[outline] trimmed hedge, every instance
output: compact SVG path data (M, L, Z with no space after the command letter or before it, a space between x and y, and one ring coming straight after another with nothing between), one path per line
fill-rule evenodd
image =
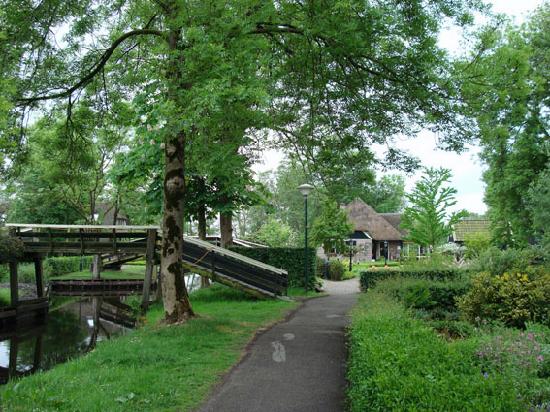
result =
M522 390L516 383L512 374L506 373L484 375L475 356L479 342L469 339L456 341L451 344L442 339L421 320L413 319L404 307L389 296L375 290L361 296L357 307L352 313L352 321L349 333L349 355L347 375L349 383L348 396L349 409L353 412L407 410L451 411L458 410L487 411L512 411L527 410L529 406L524 404Z
M417 309L422 309L428 311L442 311L455 312L457 309L456 298L465 295L469 289L470 283L463 279L440 281L435 281L426 279L397 277L382 281L377 284L376 291L387 294L403 302L406 307Z
M82 261L82 270L87 270L92 263L93 257L91 256L66 256L64 257L53 257L45 259L44 264L44 271L47 276L58 276L74 272L79 272L81 269L81 259Z
M304 248L257 248L231 247L230 250L248 257L262 262L278 268L285 269L288 273L289 287L301 287L305 286L304 277ZM314 248L308 248L309 277L308 288L314 288L315 284L316 264L316 252Z
M47 281L50 277L63 275L68 273L79 272L80 268L81 256L67 256L65 257L52 257L44 259L43 263L44 273L44 280ZM18 273L19 281L23 283L35 283L35 273L34 264L30 263L20 262L18 266ZM5 264L0 265L0 281L9 282L9 271L7 265ZM92 256L82 256L82 266L83 270L89 270L90 266L92 263Z
M465 270L457 269L397 269L387 268L389 269L371 270L360 271L360 279L361 289L365 291L375 286L378 281L396 276L407 278L412 278L436 280L442 280L457 279L467 272Z

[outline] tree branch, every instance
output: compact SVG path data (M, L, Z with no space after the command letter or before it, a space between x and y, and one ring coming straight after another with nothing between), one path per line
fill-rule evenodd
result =
M129 38L142 35L150 35L159 36L165 38L165 34L161 31L153 29L137 29L124 34L114 41L110 47L106 50L88 73L88 74L71 87L61 92L18 99L18 106L24 106L38 101L42 101L68 97L77 90L84 87L91 82L96 75L101 71L119 45Z

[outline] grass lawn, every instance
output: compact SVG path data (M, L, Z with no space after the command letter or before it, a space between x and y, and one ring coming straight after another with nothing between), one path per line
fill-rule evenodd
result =
M144 279L145 267L143 266L123 266L121 270L117 271L113 270L106 270L101 272L101 278L106 279ZM50 277L50 280L70 280L91 279L92 273L88 270L83 270L83 271L66 274L59 276L54 276Z
M197 407L207 396L222 374L239 360L245 346L256 330L282 318L289 310L296 307L298 303L275 300L254 300L239 292L220 285L215 285L208 289L199 291L191 295L193 307L199 316L182 325L172 326L163 326L159 323L163 316L163 311L160 305L153 306L147 316L145 326L128 335L100 343L96 349L87 355L56 367L49 371L36 374L17 381L12 381L0 390L0 403L4 410L15 411L186 411Z

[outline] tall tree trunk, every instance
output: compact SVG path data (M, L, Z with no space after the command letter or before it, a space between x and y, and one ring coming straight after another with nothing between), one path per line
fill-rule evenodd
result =
M184 161L185 133L181 130L177 135L167 138L165 144L165 167L163 191L164 195L163 205L161 263L161 279L163 302L165 313L165 322L170 323L181 322L194 315L189 300L184 280L184 273L182 264L184 217L184 199L185 191L184 168ZM182 30L171 29L168 40L170 52L167 74L169 85L169 98L174 103L174 107L179 107L178 96L182 83L180 70L182 65L178 41Z
M172 323L182 321L193 315L184 281L184 273L182 263L184 213L183 209L184 183L184 150L185 140L184 133L180 132L177 137L165 143L164 206L161 263L161 278L163 301L165 312L165 318L168 323Z
M197 218L198 222L198 236L200 240L206 240L207 232L206 208L204 204L201 204L198 209L198 214ZM210 281L206 276L201 276L201 288L206 288L210 286Z
M220 217L219 221L220 225L221 247L227 248L233 245L233 239L232 216L232 212L223 212L225 213L220 213Z

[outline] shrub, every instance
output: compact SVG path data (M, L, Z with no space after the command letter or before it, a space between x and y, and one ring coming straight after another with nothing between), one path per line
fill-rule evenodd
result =
M235 252L278 268L285 269L288 273L289 287L305 287L304 270L304 248L256 248L232 247L231 250ZM313 289L316 283L315 276L316 256L316 252L314 248L308 248L309 256L308 255L309 270L309 283L308 288Z
M466 259L474 259L479 257L483 253L490 248L491 241L490 237L487 233L480 232L476 233L470 233L466 234L465 239L465 248L466 246L465 254Z
M512 377L514 384L520 391L525 401L532 408L528 410L548 410L550 406L550 385L548 385L548 361L550 357L549 348L547 342L550 337L549 332L520 332L503 328L499 333L492 336L479 346L476 355L480 370L486 377L506 375Z
M0 263L6 263L20 259L23 256L24 248L23 242L20 239L13 237L1 235L0 238Z
M459 278L466 273L466 271L452 268L436 269L409 269L405 268L401 269L393 268L387 268L383 269L375 269L363 271L360 274L361 288L364 290L374 287L378 281L397 276L408 278L416 278L438 280L455 279Z
M352 320L349 332L349 356L347 376L350 384L347 394L351 411L412 410L450 411L457 410L505 410L509 411L526 410L519 390L511 376L492 376L485 378L478 367L475 355L477 344L475 340L465 339L449 343L437 336L430 327L420 320L411 318L403 306L390 297L375 290L361 296L357 307L352 313Z
M379 282L376 287L376 291L385 293L403 302L406 307L428 311L449 312L456 312L456 298L465 294L468 290L469 284L466 279L460 278L455 280L439 281L434 281L426 279L395 277Z
M328 279L329 275L329 261L316 257L316 272L315 272L317 277L325 279Z
M548 272L550 269L550 257L547 250L537 247L533 247L522 249L511 249L501 250L495 247L488 249L483 253L479 257L472 265L472 270L479 272L486 272L495 275L502 275L506 272L517 272L534 274Z
M488 273L481 273L472 278L472 286L468 293L458 300L458 306L465 318L472 322L478 322L484 319L501 321L508 326L525 327L526 322L538 322L550 327L550 274L538 275L528 275L524 273L505 273L499 276L494 276Z
M345 268L341 261L337 260L338 259L334 259L329 261L329 276L331 280L336 281L341 281L343 278L345 270Z
M44 264L44 271L46 276L58 276L69 273L76 272L80 271L82 266L83 270L87 270L92 263L92 256L66 256L64 257L53 257L45 259Z

